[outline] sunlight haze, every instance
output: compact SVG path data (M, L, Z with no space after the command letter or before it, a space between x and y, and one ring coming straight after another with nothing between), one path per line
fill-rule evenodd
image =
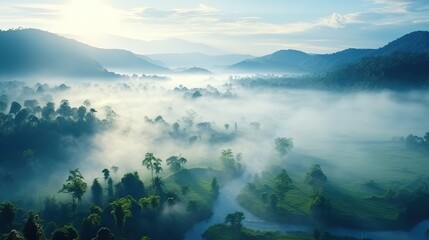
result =
M204 43L223 52L259 55L264 55L279 49L295 49L312 53L329 53L347 48L376 48L387 41L414 30L429 30L429 8L426 1L418 0L373 0L341 1L337 0L321 1L310 0L302 2L273 0L264 2L256 1L144 1L88 0L70 0L64 1L44 0L35 2L26 0L3 0L0 9L0 27L4 30L17 27L30 28L37 28L70 37L98 47L115 48L125 48L141 54L161 53L163 49L152 49L151 53L117 40L118 37L133 40L149 41L176 38L195 43Z

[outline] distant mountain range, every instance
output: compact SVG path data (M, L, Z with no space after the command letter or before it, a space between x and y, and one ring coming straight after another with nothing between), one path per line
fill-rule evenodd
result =
M378 49L348 49L330 54L310 54L295 50L281 50L261 57L245 60L235 64L227 68L231 71L238 72L261 73L311 73L324 72L338 67L347 65L368 57L385 56L395 52L418 53L429 53L429 32L425 31L416 31L408 34Z
M111 71L149 74L168 73L210 74L213 68L230 71L236 73L242 72L249 73L307 73L323 75L335 79L353 73L356 78L363 77L356 72L363 72L375 79L380 79L394 72L393 68L400 69L410 74L418 72L420 78L426 76L425 69L429 67L422 67L426 60L426 55L429 55L429 32L423 31L413 32L393 41L378 49L348 49L330 54L310 54L295 50L281 50L265 56L255 58L249 55L235 55L231 54L213 55L198 53L182 53L143 55L138 55L128 50L97 48L51 33L35 29L0 31L0 76L36 76L89 77L101 77L114 78L119 76ZM412 67L415 71L403 68L406 65ZM383 68L387 72L379 72ZM179 68L174 71L169 68ZM410 65L406 61L415 65Z
M117 46L118 48L125 49L129 50L137 54L149 55L156 54L179 54L196 52L201 53L207 55L224 55L229 54L224 51L202 43L192 42L177 38L170 38L163 40L157 40L147 41L112 35L108 35L102 39L106 46Z
M307 72L311 72L310 66L314 68L312 73L300 75L285 75L281 76L267 75L257 75L250 77L239 79L239 82L243 85L253 87L271 87L302 88L317 88L329 90L378 90L383 89L398 90L425 89L429 88L429 32L417 31L419 32L413 32L393 41L381 48L372 50L360 50L350 49L328 55L310 55L300 52L288 50L282 54L276 53L257 59L259 61L245 61L239 64L239 66L245 66L250 63L255 64L261 69L265 66L270 69L274 66L287 66L297 71L297 67L306 68ZM319 67L311 65L318 61L321 63ZM283 58L286 54L289 58ZM277 64L269 64L270 61Z
M170 68L174 68L191 67L191 66L205 68L221 70L231 65L244 60L254 58L253 56L249 55L232 54L216 55L210 55L197 52L191 53L179 53L157 54L152 54L145 56L154 61Z

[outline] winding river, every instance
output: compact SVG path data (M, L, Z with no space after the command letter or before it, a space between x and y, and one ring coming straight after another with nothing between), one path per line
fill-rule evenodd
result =
M289 232L293 231L312 232L314 228L310 226L276 223L264 220L257 217L239 205L236 199L239 192L249 180L240 177L226 184L220 191L218 198L215 202L213 211L214 213L210 219L200 222L187 232L185 236L185 240L198 240L202 239L201 234L209 227L215 224L223 223L226 215L235 211L240 211L244 213L245 217L243 224L245 227L256 230L265 231L274 231ZM370 238L374 240L429 240L429 236L426 236L426 232L429 228L429 220L425 220L418 224L410 231L380 231L376 232L368 231L361 231L349 229L335 228L330 230L331 234L342 236L352 236L359 239L366 238Z

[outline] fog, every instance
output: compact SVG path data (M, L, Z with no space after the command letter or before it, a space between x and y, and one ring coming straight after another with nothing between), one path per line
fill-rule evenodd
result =
M2 83L2 93L7 93L10 102L15 101L22 102L27 99L37 99L42 107L49 101L54 101L57 107L62 99L70 100L70 106L80 106L86 100L91 101L91 107L97 110L96 117L105 118L105 110L108 105L117 115L115 123L110 129L100 132L89 138L89 142L74 142L67 147L71 161L59 170L48 174L48 181L32 184L32 188L37 187L39 195L56 193L66 179L69 169L79 168L88 183L94 178L102 178L101 170L115 165L119 167L119 172L113 176L117 180L126 172L137 171L144 180L148 180L151 172L140 166L146 152L152 152L156 156L164 160L170 156L180 154L188 159L187 167L221 167L218 158L222 149L230 148L235 153L242 153L245 166L248 173L258 173L263 170L274 154L273 139L277 137L293 137L294 145L293 153L321 159L328 176L343 173L346 168L362 166L367 162L355 161L339 161L337 156L329 160L329 156L347 153L345 156L365 154L358 143L380 141L389 141L393 136L421 135L429 129L427 118L429 114L429 93L422 91L399 93L386 91L380 92L355 92L343 93L290 89L254 89L242 88L234 82L230 82L228 76L218 75L209 77L199 76L171 76L166 80L145 80L133 79L112 81L67 79L57 80L35 79L11 88ZM172 137L172 125L176 122L180 124L180 132L185 127L188 134L184 137ZM212 129L197 128L196 123L209 122ZM47 83L45 91L37 92L37 83ZM166 123L149 123L160 115ZM196 141L190 143L189 136L197 136ZM196 97L191 96L198 90L202 96ZM219 139L210 138L214 132ZM165 166L164 176L168 176L168 170ZM318 161L309 159L308 165ZM191 119L192 125L187 125ZM228 130L224 125L229 124Z

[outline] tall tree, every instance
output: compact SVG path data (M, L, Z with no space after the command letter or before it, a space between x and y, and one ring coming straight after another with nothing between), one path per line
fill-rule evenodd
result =
M211 189L213 193L217 196L219 192L219 187L220 189L217 178L215 177L214 176L211 182Z
M112 178L109 178L108 182L107 193L108 199L109 201L113 199L114 197L113 182Z
M69 225L65 225L65 226L55 230L52 235L52 240L74 240L78 239L78 234L75 228Z
M67 193L71 194L73 203L75 206L76 202L80 202L83 195L86 191L87 187L87 182L86 184L83 180L84 178L81 174L78 168L77 169L71 170L69 172L70 174L68 178L62 188L59 192L62 193Z
M163 178L161 177L157 176L153 178L152 178L151 182L152 186L155 190L157 194L161 195L163 192L162 186L163 187L165 182Z
M286 156L289 151L293 148L293 142L292 138L280 137L279 137L274 140L275 146L275 148L278 154L282 157Z
M28 216L24 224L23 233L24 237L28 240L46 240L43 230L42 226L39 222L39 217L34 212L30 211Z
M106 168L102 170L103 175L105 182L106 185L107 183L108 178L109 180L110 175L110 171Z
M110 229L105 227L103 227L99 229L97 233L97 236L91 240L115 240L115 236L111 233Z
M149 170L151 170L151 177L153 180L153 174L154 170L158 173L163 170L162 169L161 164L162 160L158 158L157 158L153 155L153 153L149 153L149 152L145 154L145 158L142 161L142 166L146 167Z
M183 170L183 166L187 161L187 159L183 157L179 156L172 156L166 159L166 161L167 165L169 166L171 170L176 172L181 170L182 168Z
M100 206L102 205L103 191L102 187L97 178L95 178L91 187L91 190L93 202L94 204Z
M326 183L327 179L326 175L323 172L320 166L321 165L316 164L315 163L307 173L305 179L306 183L310 185L313 189L313 192L316 193L320 192L322 189L324 184Z
M131 197L123 197L125 198L120 198L114 201L110 204L111 208L111 214L114 218L119 232L122 232L124 226L127 218L133 217L132 216L132 210L131 212L132 202L130 198Z
M13 204L9 202L5 202L0 204L0 225L5 226L7 231L11 229L12 227L13 222L16 216L16 206ZM1 226L0 229L2 229Z
M275 177L274 182L274 189L276 193L276 194L279 198L279 199L282 204L286 194L286 193L292 189L293 189L293 182L291 178L289 176L285 169L282 169L280 173Z

